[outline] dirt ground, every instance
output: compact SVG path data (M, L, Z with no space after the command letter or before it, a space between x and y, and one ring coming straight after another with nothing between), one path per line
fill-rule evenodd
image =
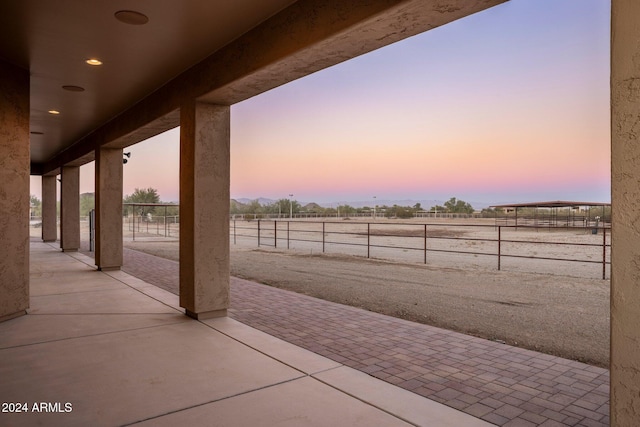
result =
M242 247L231 245L231 275L300 293L389 315L444 328L605 367L609 365L609 280L522 272L436 266L366 258L341 254L315 254L269 248ZM127 241L124 246L170 259L178 260L178 242L135 242Z

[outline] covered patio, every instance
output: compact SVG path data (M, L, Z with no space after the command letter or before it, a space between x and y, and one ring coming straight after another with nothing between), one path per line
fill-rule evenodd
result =
M327 422L344 404L393 423L410 418L380 403L363 405L361 394L331 378L331 372L353 373L315 358L311 368L297 361L310 355L297 353L294 362L235 336L236 330L249 331L225 318L229 304L229 231L230 106L280 85L402 39L498 5L504 0L382 0L364 1L276 0L227 3L196 0L121 2L23 0L0 5L0 317L3 402L51 402L73 403L73 413L0 414L18 425L39 418L47 424L128 424L148 420L156 426L159 417L194 416L213 405L240 425L252 424L254 413L276 422L310 416L315 407L302 403L302 411L265 416L270 409L256 403L258 394L285 387L300 402L330 384L334 398L319 409L318 418ZM634 0L612 0L612 46L611 79L613 234L611 312L611 424L618 426L635 425L640 411L640 265L640 186L639 101L640 3ZM179 294L178 301L122 274L122 149L180 125L180 195L181 219ZM80 245L79 206L79 166L96 161L96 257L93 263L76 255ZM42 242L29 245L29 175L42 176L43 200ZM61 207L60 242L56 243L56 203L59 178ZM409 410L439 411L422 399ZM368 388L377 396L387 387L377 382ZM417 402L403 394L402 400ZM260 341L271 339L259 333Z
M325 426L329 425L382 426L435 425L442 426L489 426L484 421L392 385L336 362L285 342L226 317L201 321L184 316L177 296L120 271L96 272L93 259L79 253L61 253L55 244L31 243L31 307L28 315L0 324L0 396L4 406L0 418L1 425L22 426L150 425L155 426L195 425L220 426Z

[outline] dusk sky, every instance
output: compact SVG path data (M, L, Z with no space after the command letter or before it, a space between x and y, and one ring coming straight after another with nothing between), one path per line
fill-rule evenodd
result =
M343 201L390 200L447 200L453 196L470 202L501 203L549 200L610 201L609 25L611 3L607 0L514 0L314 74L235 105L231 108L231 197L284 199L291 193L298 201L325 203ZM176 129L127 149L133 154L125 168L124 194L130 194L136 188L157 187L163 201L178 201L179 133ZM93 192L93 163L81 168L81 192ZM39 178L31 191L40 197Z

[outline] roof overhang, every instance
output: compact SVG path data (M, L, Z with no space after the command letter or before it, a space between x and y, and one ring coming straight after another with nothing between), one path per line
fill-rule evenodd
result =
M202 0L131 0L105 1L71 0L20 0L0 3L0 58L29 71L31 80L30 113L32 174L56 174L62 165L81 165L93 160L99 146L126 147L179 125L179 111L182 104L196 101L231 105L291 81L381 47L502 3L507 0L298 0L240 0L233 2ZM149 17L148 24L130 25L116 20L115 13L122 10L134 10ZM91 67L83 61L96 56L105 61L102 67ZM85 91L65 90L62 86L79 86ZM61 113L55 116L48 113L52 108Z
M541 202L520 203L512 204L493 205L489 207L494 208L566 208L586 206L586 207L597 206L611 206L611 203L594 202L574 201L545 201Z

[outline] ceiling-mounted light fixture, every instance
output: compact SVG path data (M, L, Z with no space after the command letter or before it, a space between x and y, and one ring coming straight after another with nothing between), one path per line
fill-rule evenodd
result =
M59 111L55 110L49 110L48 113L54 115L59 115L60 113Z
M90 58L85 61L87 64L94 66L99 66L103 64L103 62L98 59L94 58Z
M129 152L125 152L124 151L123 156L126 156L127 158L123 158L123 164L126 164L128 161L128 157L129 159L131 155L131 153Z
M132 25L143 25L149 22L149 18L145 15L137 11L125 10L121 10L114 13L115 18L124 23Z

